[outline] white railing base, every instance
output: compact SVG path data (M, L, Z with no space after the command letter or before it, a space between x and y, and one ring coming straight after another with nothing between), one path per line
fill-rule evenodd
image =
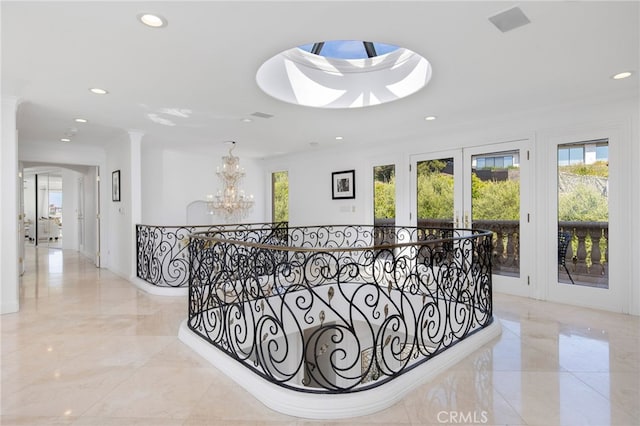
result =
M207 342L189 329L186 318L180 325L178 336L180 340L268 407L283 414L310 419L335 419L348 418L372 414L392 406L413 390L459 362L485 344L499 336L502 330L499 320L495 319L492 324L466 338L430 360L407 373L399 376L389 382L369 390L340 394L314 394L287 389L271 383L259 376Z

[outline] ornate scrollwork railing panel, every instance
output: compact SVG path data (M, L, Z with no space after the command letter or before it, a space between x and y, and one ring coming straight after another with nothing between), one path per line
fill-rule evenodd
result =
M492 321L491 282L491 236L489 232L448 229L448 239L435 238L442 230L423 231L417 228L395 228L393 240L401 244L373 245L376 234L372 226L324 226L291 228L275 237L267 237L268 231L256 229L197 233L192 235L190 245L189 328L207 341L269 381L285 387L317 393L336 393L356 391L380 385L426 361Z
M265 229L272 239L282 241L286 236L287 222L278 222L276 223L263 223L223 225L185 226L164 226L136 225L137 249L137 277L151 284L161 287L186 287L188 283L189 266L188 251L188 246L190 242L190 234L196 232L209 232L211 236L220 231L232 229L238 232L251 229Z

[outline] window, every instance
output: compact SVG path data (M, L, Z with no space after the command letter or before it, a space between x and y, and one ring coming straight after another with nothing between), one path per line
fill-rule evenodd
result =
M395 207L396 203L395 194L395 165L384 165L373 167L374 181L374 218L375 222L387 222L391 225L395 225Z
M517 164L515 160L513 155L498 156L474 157L475 169L501 169L508 168L517 167Z
M608 145L597 145L596 148L596 161L608 161Z
M289 205L288 171L281 171L272 173L272 222L285 222L289 220Z
M567 147L561 148L558 151L558 165L563 166L579 164L584 164L584 146L571 146Z

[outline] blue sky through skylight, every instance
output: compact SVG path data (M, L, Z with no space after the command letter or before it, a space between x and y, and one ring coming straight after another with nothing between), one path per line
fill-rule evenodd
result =
M330 41L325 41L319 55L329 58L342 59L364 59L368 57L363 41L353 40L334 40ZM378 57L379 56L395 51L399 46L382 43L373 42ZM304 51L311 52L313 48L314 44L314 43L297 46Z

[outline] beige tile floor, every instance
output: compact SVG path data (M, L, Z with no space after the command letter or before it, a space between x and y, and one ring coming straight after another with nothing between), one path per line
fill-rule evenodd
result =
M186 315L186 298L152 296L138 290L127 281L106 270L98 270L75 252L44 249L27 251L28 271L21 280L21 312L0 316L2 336L0 424L5 425L168 425L319 425L328 423L398 425L471 424L530 425L640 425L640 318L502 295L495 296L495 316L503 325L502 335L385 411L373 415L336 422L307 420L282 415L267 408L176 339L179 324Z

